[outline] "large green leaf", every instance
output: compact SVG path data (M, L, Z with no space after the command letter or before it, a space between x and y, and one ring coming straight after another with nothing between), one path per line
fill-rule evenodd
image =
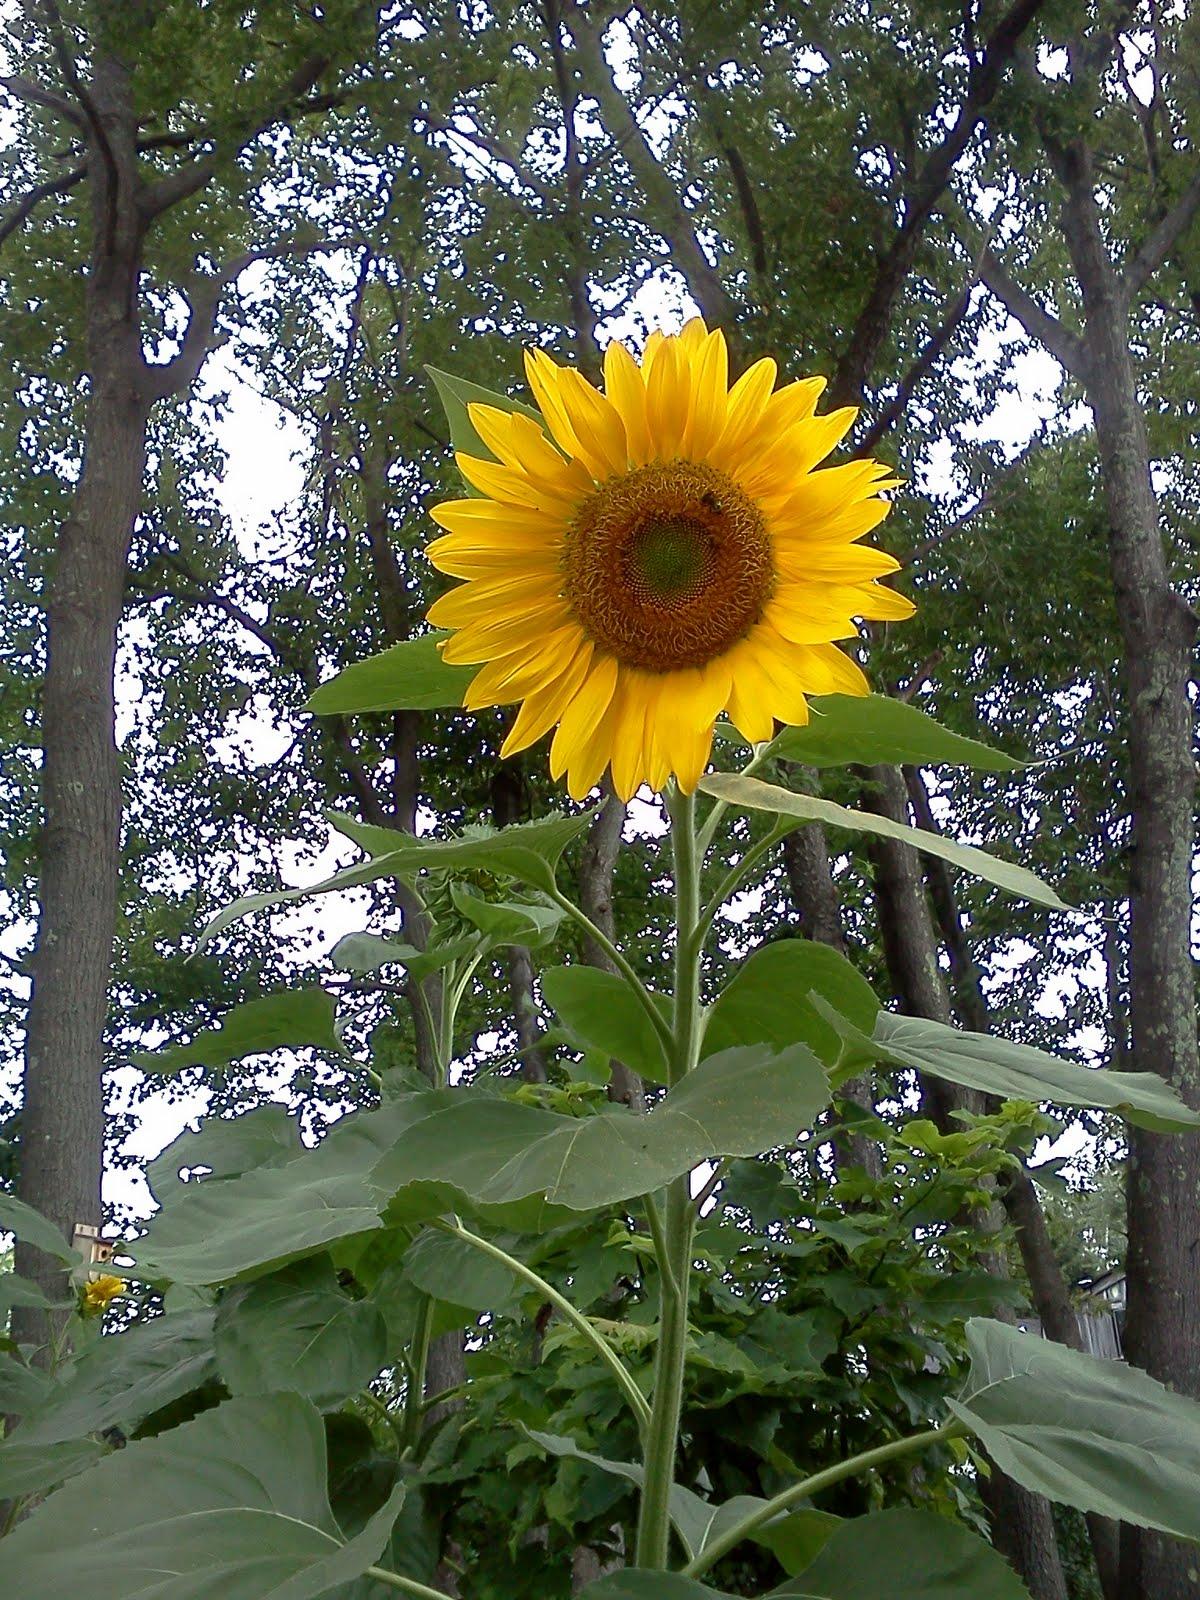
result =
M204 1384L215 1375L212 1307L168 1313L121 1332L103 1336L81 1351L63 1379L54 1383L13 1437L25 1445L64 1443L118 1425L127 1433L145 1417Z
M1200 1542L1200 1402L1169 1390L1138 1369L1085 1355L994 1321L976 1318L966 1325L971 1367L965 1392L951 1407L975 1432L999 1467L1026 1488L1077 1508Z
M420 872L481 872L516 879L546 890L555 889L554 870L566 847L591 825L595 811L570 814L553 814L484 834L452 839L417 839L398 831L359 822L345 815L331 814L332 823L374 859L387 858L393 875L408 877Z
M485 404L504 411L521 413L544 427L541 415L522 402L428 365L425 369L434 384L445 412L454 452L490 461L495 459L471 423L468 410L470 404Z
M315 1048L338 1054L345 1053L335 1028L336 1003L333 996L318 988L298 988L261 996L235 1005L215 1027L198 1033L189 1043L167 1046L152 1051L133 1053L129 1059L140 1068L162 1074L175 1072L194 1065L218 1070L241 1058L281 1049Z
M886 1059L922 1070L934 1076L1008 1100L1049 1101L1062 1105L1115 1111L1130 1123L1155 1131L1176 1132L1200 1128L1200 1113L1189 1109L1165 1080L1152 1073L1128 1073L1088 1068L1037 1049L989 1035L963 1032L936 1022L881 1012L874 1031Z
M668 1069L662 1045L647 1015L621 976L579 963L547 970L541 976L542 993L569 1034L580 1047L593 1049L621 1061L654 1083L667 1082ZM747 1038L737 1038L738 1043L756 1042Z
M51 1600L237 1600L310 1600L358 1577L379 1557L404 1495L401 1485L355 1539L345 1540L326 1498L326 1441L319 1412L300 1396L276 1393L265 1398L236 1398L153 1440L131 1444L65 1485L4 1540L4 1574L12 1593Z
M883 764L937 765L942 763L995 772L1009 772L1019 769L1023 763L978 741L955 734L918 709L893 697L877 695L857 696L834 695L813 698L810 702L811 719L807 725L785 728L771 743L766 754L816 767Z
M382 1227L379 1196L367 1180L380 1155L410 1123L444 1107L453 1091L401 1096L374 1112L354 1114L338 1123L318 1148L280 1166L256 1169L239 1177L184 1185L149 1225L148 1234L128 1247L143 1277L197 1285L220 1283L318 1251L333 1241Z
M451 897L458 911L495 945L521 944L533 949L540 948L554 938L566 915L564 911L554 904L510 900L497 902L486 899L455 882L451 887Z
M404 1272L415 1288L437 1301L470 1309L475 1312L499 1311L510 1305L525 1286L503 1263L484 1253L469 1242L436 1229L427 1229L422 1232L404 1254Z
M48 1309L69 1305L70 1301L52 1301L36 1283L14 1273L0 1274L0 1328L4 1325L8 1314L14 1306Z
M372 1182L395 1196L388 1216L406 1221L466 1207L488 1212L537 1196L573 1210L587 1210L650 1192L714 1155L753 1155L791 1143L802 1128L809 1127L828 1102L828 1086L822 1066L807 1048L798 1044L776 1055L759 1046L730 1050L708 1058L644 1117L617 1108L577 1119L510 1101L466 1097L404 1132L373 1173Z
M815 1600L1029 1600L1027 1590L1001 1556L986 1542L949 1518L913 1508L899 1508L844 1521L833 1531L815 1561L773 1594Z
M423 710L462 707L465 691L479 669L475 666L456 666L444 662L439 646L450 635L444 631L437 631L401 643L347 667L321 685L312 694L303 709L317 715L368 713L396 710Z
M738 1043L764 1042L779 1048L797 1042L806 1043L826 1064L836 1062L843 1048L837 1031L814 1007L809 997L814 991L863 1031L869 1034L881 1005L869 985L845 957L821 942L788 938L760 947L743 963L719 997L709 1016L704 1037L704 1054L716 1052Z
M0 1443L0 1499L13 1499L32 1494L39 1494L95 1464L105 1453L107 1447L98 1441L86 1438L46 1444L27 1444L19 1429L14 1435Z
M797 793L752 778L731 774L713 774L700 781L700 790L735 806L862 833L894 839L941 859L1014 895L1057 910L1070 910L1049 885L1025 868L999 859L975 847L962 845L926 830L913 828L866 811L852 810L825 799Z
M336 967L359 973L377 972L387 965L397 964L419 979L440 970L453 961L472 953L481 947L481 941L471 936L421 950L405 942L366 932L344 935L330 951L330 960Z
M160 1205L177 1193L181 1173L203 1169L211 1176L203 1181L228 1178L256 1168L280 1165L299 1156L303 1148L297 1120L286 1105L272 1101L235 1117L205 1117L198 1131L186 1131L169 1144L147 1167L147 1180Z
M288 1265L275 1274L232 1288L219 1301L215 1329L216 1359L222 1379L232 1394L260 1394L280 1390L294 1390L328 1410L366 1386L385 1364L388 1354L387 1326L379 1309L370 1300L352 1299L339 1288L330 1258L324 1256Z
M330 814L333 825L367 852L369 859L340 870L313 885L259 893L243 897L218 912L202 929L197 941L197 950L237 920L253 912L314 895L360 887L386 877L409 879L422 872L487 872L520 880L545 890L555 889L554 869L567 845L590 825L594 812L558 814L515 825L485 836L446 840L417 838L405 832L364 824L338 814Z
M18 1239L66 1264L73 1265L81 1259L56 1226L37 1211L13 1195L0 1191L0 1231L10 1232Z
M696 1580L675 1573L629 1568L606 1576L580 1590L579 1600L735 1600L727 1592L716 1590Z

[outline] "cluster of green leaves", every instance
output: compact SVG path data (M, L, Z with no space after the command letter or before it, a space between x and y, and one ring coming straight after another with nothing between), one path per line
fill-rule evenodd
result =
M30 1594L66 1597L100 1562L100 1594L329 1593L373 1595L377 1584L428 1594L447 1524L480 1596L567 1592L572 1549L623 1544L638 1489L663 1286L655 1193L710 1161L719 1163L696 1235L684 1359L687 1396L670 1505L680 1571L617 1573L588 1587L588 1596L678 1595L765 1592L869 1600L896 1592L880 1552L903 1543L911 1600L971 1592L1017 1600L1020 1583L973 1531L970 1464L978 1445L1014 1479L1065 1504L1199 1539L1200 1409L1138 1374L1046 1344L986 1315L1012 1303L1011 1285L978 1268L979 1241L962 1221L988 1202L993 1181L1044 1126L1035 1102L1102 1105L1163 1131L1200 1124L1158 1079L1083 1069L1030 1048L892 1016L843 956L800 939L769 945L739 967L709 1009L701 1061L641 1115L608 1103L571 1058L622 1056L662 1081L664 1013L640 985L570 963L545 975L567 1061L544 1086L491 1077L442 1089L382 1077L382 1103L343 1119L311 1150L283 1106L263 1106L181 1136L150 1169L160 1211L129 1251L133 1316L45 1373L11 1347L0 1365L4 1409L22 1420L0 1447L0 1491L15 1501L53 1491L6 1539L6 1568ZM555 868L586 812L440 841L354 827L366 860L318 886L390 873L454 914L423 955L367 944L357 960L424 961L452 989L459 964L508 936L554 937L553 911L578 916L557 890ZM913 1068L998 1095L1006 1107L945 1134L920 1117L876 1118L834 1098L835 1087L872 1063ZM245 1003L212 1034L163 1052L163 1065L337 1040L319 995ZM833 763L860 758L864 724L932 761L949 736L899 703L831 700L819 707L814 742ZM447 1420L430 1429L420 1373L430 1337L467 1330L467 1382ZM73 1253L37 1215L7 1199L0 1217L13 1231L70 1263ZM788 792L711 780L716 806L778 795L776 815L795 821ZM882 1148L877 1177L846 1157L852 1137ZM915 1440L931 1449L920 1486L903 1469ZM957 741L959 759L990 761L991 752ZM846 810L844 826L873 828L878 818ZM262 908L259 896L222 914L224 920ZM24 1285L3 1278L10 1304Z

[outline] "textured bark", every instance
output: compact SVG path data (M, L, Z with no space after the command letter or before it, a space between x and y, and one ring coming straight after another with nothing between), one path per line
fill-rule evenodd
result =
M579 904L592 922L610 941L615 937L615 926L612 901L613 877L627 811L626 805L609 789L602 809L590 829L581 852L578 874ZM640 1076L624 1063L612 1060L608 1098L640 1111L645 1110L645 1092ZM605 950L592 939L586 939L583 955L588 964L609 972L616 970Z
M534 967L530 950L522 945L512 945L505 950L506 975L513 1009L513 1022L521 1055L521 1075L526 1082L546 1082L548 1076L545 1053L540 1047L541 1032L534 992ZM519 766L514 762L503 762L496 768L491 785L493 819L497 827L505 827L520 820L525 811L523 782Z
M926 894L920 855L908 845L882 838L871 845L877 911L888 970L897 997L906 1013L949 1025L954 1021L950 998L938 960L938 943ZM1045 1498L1029 1493L996 1469L980 1487L996 1546L1024 1580L1034 1600L1067 1600L1067 1591L1050 1508ZM865 807L898 823L909 824L908 790L898 767L876 766L866 769ZM930 1077L921 1079L922 1095L931 1117L943 1131L954 1131L953 1111L983 1112L986 1097ZM1004 1276L1005 1265L997 1253L983 1244L978 1255L979 1265L994 1275ZM992 1207L978 1219L982 1237L995 1234L999 1223L998 1207Z
M1194 1106L1200 1106L1200 1083L1190 931L1196 776L1188 686L1193 664L1195 620L1172 588L1150 471L1150 453L1129 340L1127 293L1109 254L1096 201L1090 151L1079 143L1054 154L1066 195L1062 223L1084 304L1084 377L1093 414L1108 522L1110 566L1122 643L1133 840L1130 888L1129 977L1130 1069L1160 1073ZM1130 1127L1126 1351L1129 1361L1186 1394L1200 1394L1200 1139L1170 1138ZM1140 1600L1184 1600L1198 1592L1195 1551L1146 1530L1126 1528L1122 1540L1122 1594Z
M47 664L41 710L43 828L40 842L39 923L26 1035L21 1155L16 1188L21 1198L56 1222L70 1239L76 1223L99 1224L103 1126L103 1038L117 911L121 799L114 721L114 671L130 538L141 499L148 422L136 293L144 225L136 207L136 120L125 66L110 56L95 61L90 95L95 113L87 136L93 203L93 249L86 286L86 357L89 382L83 463L71 513L61 529L47 589ZM62 1273L42 1254L18 1243L16 1268L61 1299L66 1285ZM20 1309L13 1314L16 1337L40 1343L47 1332L42 1314Z

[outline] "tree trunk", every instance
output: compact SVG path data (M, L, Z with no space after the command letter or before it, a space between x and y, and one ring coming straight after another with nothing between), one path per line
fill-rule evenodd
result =
M41 711L43 829L40 842L39 923L26 1037L21 1150L16 1193L57 1223L70 1239L77 1223L99 1224L103 1136L103 1040L117 912L120 859L121 784L114 723L114 672L131 533L141 502L148 411L138 317L137 288L143 229L135 204L136 124L126 68L103 55L96 60L90 95L103 133L90 138L94 241L86 288L87 400L82 468L70 515L61 530L47 588L47 663ZM16 1268L61 1299L64 1275L40 1253L18 1244ZM14 1312L16 1337L40 1343L48 1331L40 1312Z
M1150 453L1130 347L1126 298L1104 240L1087 149L1074 145L1060 155L1060 170L1067 192L1063 224L1083 299L1086 388L1093 414L1108 519L1110 565L1122 642L1133 842L1130 889L1129 978L1130 1069L1165 1076L1194 1108L1200 1104L1191 931L1195 785L1188 683L1193 662L1194 618L1172 589L1150 470ZM1173 1138L1129 1128L1126 1356L1132 1363L1187 1394L1200 1397L1200 1141L1193 1137ZM1197 1594L1196 1552L1161 1535L1129 1527L1122 1532L1122 1594L1132 1600L1184 1600Z
M596 926L610 941L614 938L615 924L612 902L613 879L627 807L609 788L602 809L590 828L582 849L578 874L579 905ZM645 1095L641 1077L624 1063L612 1060L608 1098L639 1111L645 1110ZM588 964L605 971L615 972L616 968L604 949L592 939L586 939L583 955Z
M877 911L887 965L896 994L907 1013L950 1025L953 1019L948 993L938 960L938 947L917 851L895 840L879 839L872 846ZM1067 1590L1049 1502L1027 1491L995 1468L981 1490L996 1546L1022 1577L1034 1600L1067 1600ZM869 808L901 824L910 823L906 784L898 767L874 766L864 771L869 786L863 799ZM984 1097L933 1078L922 1078L922 1095L933 1120L945 1131L954 1131L953 1111L984 1111ZM995 1251L986 1247L979 1249L978 1263L992 1275L1003 1276L1005 1265ZM982 1233L995 1233L998 1220L993 1206L978 1218Z

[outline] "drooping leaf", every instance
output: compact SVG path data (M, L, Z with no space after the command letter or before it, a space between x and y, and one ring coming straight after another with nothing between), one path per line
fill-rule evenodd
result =
M21 1425L17 1438L26 1445L68 1442L118 1425L127 1433L144 1418L215 1377L212 1307L169 1313L120 1332L105 1335L83 1349L61 1381L55 1381Z
M405 832L364 824L336 813L329 816L334 826L368 853L369 860L351 865L314 884L243 896L212 917L197 936L197 952L229 925L254 912L310 896L361 887L387 877L409 879L422 872L487 871L551 891L555 887L554 870L568 844L591 824L593 811L569 815L558 814L511 826L488 836L446 840L415 838Z
M733 1596L678 1573L629 1568L608 1575L586 1586L580 1593L579 1600L734 1600Z
M146 1236L128 1247L143 1277L197 1285L220 1283L313 1253L336 1240L382 1227L379 1195L368 1182L372 1166L406 1126L446 1105L446 1096L434 1092L401 1096L374 1112L358 1113L341 1120L318 1147L282 1165L250 1171L236 1178L185 1185L151 1222Z
M16 1306L49 1309L70 1303L51 1300L35 1282L13 1273L0 1274L0 1324L4 1323L10 1310Z
M564 919L565 913L555 905L513 901L494 902L487 900L458 884L451 884L451 893L456 909L495 945L521 944L535 950L553 939Z
M862 833L894 839L941 859L1014 895L1056 910L1070 910L1049 885L1025 868L993 856L972 846L962 845L931 832L907 826L869 812L849 809L826 799L795 793L753 778L730 774L713 774L701 780L700 790L735 806Z
M769 745L767 754L818 768L854 764L909 764L923 766L947 764L994 772L1013 772L1023 763L980 742L951 732L915 706L886 695L849 696L833 695L810 699L810 723L786 728Z
M232 1394L261 1394L283 1389L299 1392L324 1409L332 1408L367 1385L386 1363L388 1352L387 1326L379 1309L369 1300L351 1298L340 1289L328 1256L290 1264L276 1273L233 1288L218 1303L215 1330L215 1352L221 1377Z
M375 859L388 858L393 876L412 876L419 872L483 871L499 876L507 876L549 891L555 889L554 870L566 847L590 826L595 811L570 814L554 814L509 826L489 834L449 839L416 839L400 831L362 823L341 814L331 814L332 824Z
M959 1085L1012 1100L1051 1101L1062 1106L1085 1107L1114 1111L1135 1125L1159 1132L1179 1132L1200 1129L1200 1113L1188 1108L1169 1083L1152 1073L1129 1073L1089 1068L1037 1049L990 1035L963 1032L936 1022L900 1016L882 1010L876 1021L875 1038L885 1059L913 1067Z
M310 1600L358 1577L379 1557L404 1494L401 1484L358 1536L347 1541L333 1517L326 1492L326 1445L320 1415L309 1402L293 1394L274 1394L264 1398L234 1398L154 1440L133 1443L64 1485L9 1535L4 1546L5 1581L15 1593L50 1600L246 1600Z
M419 979L440 970L450 963L478 949L478 941L472 938L463 938L422 951L407 943L366 932L346 934L331 950L330 959L335 966L357 973L375 972L390 964L397 964Z
M475 666L456 666L444 662L439 646L449 635L444 631L436 631L395 645L384 651L350 665L315 689L303 709L316 715L366 714L386 711L461 708L465 691L478 670Z
M13 1499L32 1494L40 1494L93 1465L106 1453L106 1447L99 1441L85 1438L47 1444L25 1443L20 1428L14 1434L0 1443L0 1498Z
M197 1131L187 1131L177 1137L147 1166L147 1181L161 1205L178 1192L178 1181L183 1171L206 1170L212 1179L225 1179L257 1168L276 1166L296 1158L303 1150L298 1123L290 1108L277 1101L258 1106L235 1117L206 1117Z
M65 1264L72 1265L81 1259L78 1252L74 1250L57 1227L33 1208L12 1194L0 1192L0 1231L10 1232L23 1242L42 1251Z
M460 1305L476 1312L499 1311L512 1303L515 1296L524 1286L505 1265L463 1240L436 1229L427 1229L421 1233L405 1253L404 1268L406 1275L417 1288L437 1301Z
M667 1082L668 1069L662 1045L647 1015L623 979L616 975L581 963L549 969L541 974L542 993L578 1047L595 1049L628 1065L644 1078L656 1083ZM756 1042L742 1037L737 1043Z
M470 404L485 404L504 411L521 413L543 426L541 415L523 403L427 364L425 369L434 384L446 415L454 452L490 461L495 459L471 423L468 410Z
M1167 1389L1137 1368L1085 1355L995 1321L977 1318L966 1325L971 1368L966 1388L951 1409L972 1428L998 1466L1026 1488L1078 1509L1200 1541L1200 1402Z
M738 1043L766 1042L778 1049L797 1042L806 1043L823 1062L834 1063L842 1051L838 1033L814 1007L809 997L814 991L866 1033L870 1033L881 1005L869 985L845 957L824 943L802 939L785 939L760 947L742 964L719 997L708 1018L704 1039L704 1054L714 1053Z
M832 1532L814 1561L772 1594L815 1600L969 1600L1029 1600L1028 1592L1006 1561L983 1539L947 1517L911 1508L899 1508L843 1521Z
M215 1027L199 1032L189 1043L166 1046L155 1050L130 1054L130 1060L142 1069L161 1074L173 1073L193 1065L218 1070L239 1059L284 1048L316 1048L338 1054L345 1053L335 1029L336 1004L333 996L318 988L300 988L257 997L234 1006Z
M574 1210L587 1210L649 1192L714 1155L752 1155L791 1142L799 1130L810 1126L829 1099L826 1080L819 1062L805 1046L797 1045L775 1055L761 1046L730 1050L706 1059L644 1117L617 1108L587 1117L566 1116L511 1101L464 1098L403 1132L371 1177L374 1184L394 1195L388 1214L394 1220L414 1220L447 1210L478 1207L485 1215L535 1196ZM522 1225L505 1212L509 1226Z

